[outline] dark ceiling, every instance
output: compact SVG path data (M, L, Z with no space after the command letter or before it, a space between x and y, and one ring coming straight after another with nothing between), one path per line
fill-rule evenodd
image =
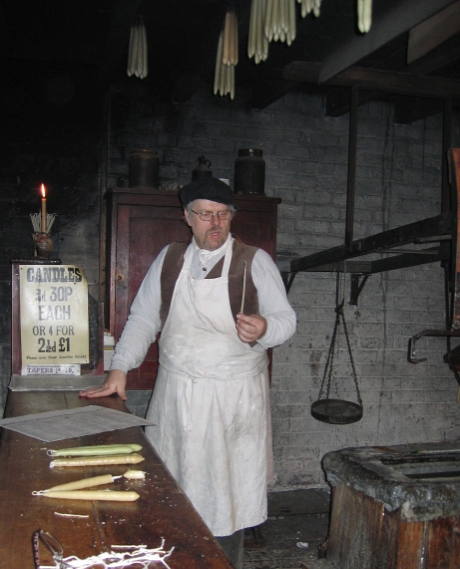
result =
M143 86L163 99L180 103L186 102L199 86L207 85L212 90L217 41L229 2L224 0L3 0L0 5L0 57L3 72L2 105L31 98L44 99L61 106L78 94L85 105L101 100L109 85L124 82ZM335 116L348 112L350 86L360 87L360 102L390 96L398 103L400 120L413 120L436 110L444 98L460 100L460 0L373 0L373 22L369 34L360 34L356 24L356 0L322 0L320 16L301 17L297 1L297 36L291 46L277 42L270 43L268 59L257 65L246 56L251 0L236 0L232 3L238 16L239 42L239 62L236 68L236 100L245 92L245 104L261 110L288 91L296 89L323 93L327 101L327 113ZM148 38L149 71L146 79L126 76L130 27L138 14L143 14ZM408 53L414 62L407 63Z

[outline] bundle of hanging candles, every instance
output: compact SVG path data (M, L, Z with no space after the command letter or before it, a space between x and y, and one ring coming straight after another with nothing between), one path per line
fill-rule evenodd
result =
M251 6L249 28L247 52L249 58L253 58L256 64L267 59L269 43L273 41L285 42L289 47L296 37L296 0L252 0ZM219 37L217 51L214 80L214 93L223 96L228 94L233 101L235 94L235 67L238 62L238 23L234 8L230 5L225 16L224 25ZM360 32L365 33L369 32L372 20L372 0L357 0L357 25ZM315 17L319 17L322 0L297 0L303 18L312 13Z
M129 78L133 75L141 79L147 78L148 73L148 58L147 37L143 17L140 15L131 27L129 45L128 55L127 74Z
M233 8L229 8L225 16L224 25L219 37L218 43L214 81L214 94L218 93L222 96L229 94L231 99L234 100L235 90L235 67L238 62L238 23L236 14Z
M248 42L248 54L249 58L253 57L256 64L267 59L268 55L268 47L270 42L274 41L285 42L289 47L296 38L296 0L256 0L252 0L250 18ZM297 0L301 7L301 15L304 17L311 12L318 18L320 11L321 0Z

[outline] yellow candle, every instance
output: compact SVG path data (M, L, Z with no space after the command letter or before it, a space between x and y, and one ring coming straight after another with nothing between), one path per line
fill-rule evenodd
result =
M55 486L43 491L44 493L50 492L66 490L76 490L95 486L99 485L108 484L114 482L115 479L112 475L108 474L89 478L81 479L76 481L63 484Z
M58 467L79 466L109 465L118 464L136 464L143 461L144 457L136 453L121 455L89 456L87 456L68 458L58 458L50 462L50 468Z
M106 501L135 501L141 496L133 491L121 491L99 490L92 491L84 490L77 490L75 491L59 491L47 492L37 495L53 498L66 499L83 500Z
M57 457L62 456L98 456L122 454L127 454L139 451L143 448L138 444L112 444L110 445L99 445L87 446L73 447L54 450L49 449L47 452L48 455Z
M45 187L43 183L41 185L42 200L41 201L41 232L46 233L47 231L47 221L46 202L46 198Z

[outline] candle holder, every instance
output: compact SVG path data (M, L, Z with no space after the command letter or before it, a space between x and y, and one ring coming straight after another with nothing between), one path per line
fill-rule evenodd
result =
M32 236L34 244L34 256L39 258L46 259L50 258L53 247L53 241L51 237L48 233L38 232L33 232Z
M55 214L46 214L46 227L47 231L42 231L42 216L41 212L36 214L30 214L34 231L31 233L34 246L34 256L43 259L49 259L53 248L53 241L50 234L50 231L55 219Z

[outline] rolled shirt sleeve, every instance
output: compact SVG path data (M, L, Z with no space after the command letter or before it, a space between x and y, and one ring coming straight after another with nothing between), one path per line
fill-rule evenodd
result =
M285 287L278 269L269 254L260 248L254 257L252 265L252 278L258 294L259 309L260 315L264 317L267 321L267 330L264 335L257 342L255 349L259 346L264 349L272 348L285 342L296 332L296 315L288 300Z
M158 255L148 271L131 306L129 316L124 328L122 335L116 345L112 361L111 368L127 372L141 365L145 358L150 345L154 342L161 328L160 314L161 298L161 292L160 277L165 256L169 246L166 246Z

